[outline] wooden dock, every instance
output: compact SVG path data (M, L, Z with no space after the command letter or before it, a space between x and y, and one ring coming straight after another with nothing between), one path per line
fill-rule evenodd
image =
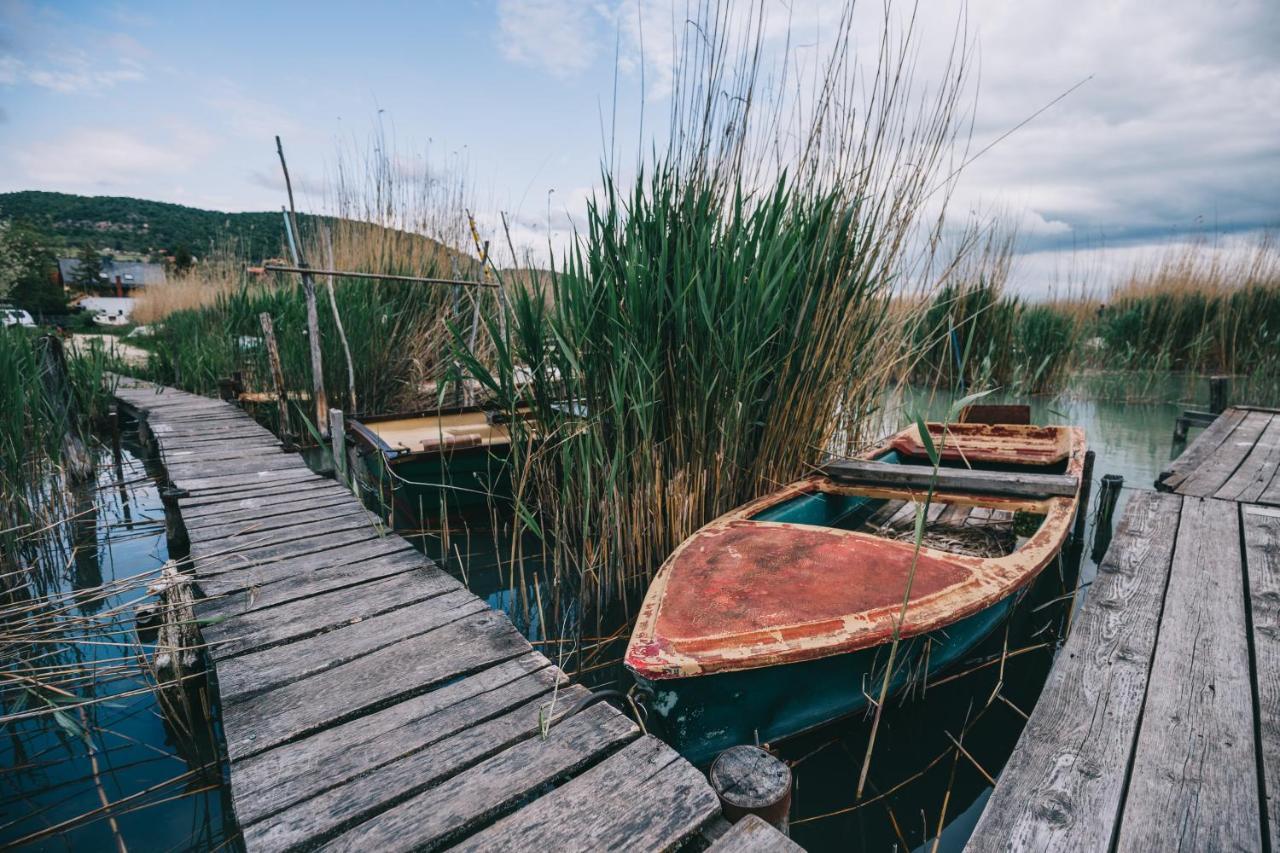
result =
M1280 410L1241 406L1227 409L1207 427L1160 476L1155 484L1157 489L1186 496L1205 497L1280 507Z
M969 850L1033 850L1280 849L1280 499L1280 412L1240 407L1226 410L1158 480L1159 491L1135 491L1040 698L970 840Z
M307 848L380 850L418 849L667 850L725 832L717 797L701 772L613 707L590 697L530 645L502 613L493 611L401 538L385 529L345 487L312 472L298 455L286 453L273 435L231 404L122 378L115 396L139 417L164 466L190 547L189 567L202 595L196 610L217 681L234 808L249 851ZM711 846L716 851L800 849L775 830L757 822L726 832Z

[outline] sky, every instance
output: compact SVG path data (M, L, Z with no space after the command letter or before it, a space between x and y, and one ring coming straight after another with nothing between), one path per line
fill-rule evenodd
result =
M379 131L406 170L464 175L482 224L491 232L504 212L518 244L562 248L581 219L608 149L649 146L668 107L672 32L688 17L685 0L456 0L430 3L177 3L0 1L0 191L28 189L140 197L229 211L277 209L284 200L273 136L283 137L302 210L325 210L340 151L364 151ZM1280 6L1276 0L1115 0L925 1L916 14L919 84L938 74L959 20L973 49L964 106L968 163L957 180L948 215L957 223L997 214L1020 232L1014 286L1034 296L1071 285L1083 273L1101 280L1141 258L1189 241L1207 241L1229 251L1280 222ZM789 44L801 68L826 48L843 0L766 0L766 42L777 51ZM865 1L856 7L854 29L857 61L874 64L883 4ZM900 25L912 8L897 2L889 13Z

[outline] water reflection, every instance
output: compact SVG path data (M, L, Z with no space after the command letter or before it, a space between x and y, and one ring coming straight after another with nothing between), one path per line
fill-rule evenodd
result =
M116 459L108 448L98 451L97 481L65 494L50 483L62 521L23 541L4 569L12 581L0 601L0 769L0 846L83 849L221 849L237 834L230 817L207 696L202 683L167 691L165 701L187 706L187 716L165 714L144 657L151 650L139 642L134 623L134 608L152 599L145 587L168 557L163 506L134 445L127 442Z

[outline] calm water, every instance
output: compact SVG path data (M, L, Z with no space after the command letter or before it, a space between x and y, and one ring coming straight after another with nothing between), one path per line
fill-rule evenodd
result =
M39 559L40 583L68 616L56 641L29 650L27 667L54 666L80 700L104 700L81 708L4 723L0 757L0 846L34 835L30 849L115 849L114 832L99 810L103 794L113 805L120 834L131 850L222 849L235 834L205 712L217 717L206 696L195 691L196 737L185 736L168 722L147 686L132 617L134 604L147 599L144 586L126 580L156 570L168 557L160 499L138 456L126 449L119 472L104 453L97 484L71 499L81 522L66 525ZM854 801L870 725L863 719L849 720L777 746L794 769L793 838L812 850L931 850L941 827L938 850L960 850L991 791L987 776L998 776L1039 693L1074 608L1086 593L1095 570L1086 549L1081 564L1051 566L1010 620L963 663L935 679L923 693L892 700L882 721L863 799ZM1109 473L1123 475L1127 487L1148 488L1171 456L1172 423L1180 407L1059 400L1034 403L1035 422L1081 424L1096 455L1094 482ZM489 526L482 521L454 527L444 563L494 606L503 609L555 660L557 645L542 638L538 585L513 583L496 565ZM626 676L616 662L624 641L598 645L582 663L582 679L593 686L625 686ZM0 692L0 714L11 715L51 702L10 685ZM425 550L442 559L447 551L439 537L426 537ZM37 835L66 822L66 834ZM971 759L955 750L952 739L962 742ZM99 766L94 773L89 742Z
M155 599L146 593L146 583L168 558L163 509L155 485L137 455L126 446L117 469L109 452L99 452L97 482L69 494L67 509L73 520L31 540L32 549L19 560L29 567L28 588L42 602L28 613L40 619L41 644L3 643L0 715L40 714L0 724L0 847L27 839L23 849L117 850L116 832L101 811L103 798L111 804L119 835L132 850L211 849L222 846L235 828L227 826L221 768L212 741L207 692L198 688L174 696L192 703L187 732L169 722L150 687L149 671L141 659L152 650L137 639L134 606Z

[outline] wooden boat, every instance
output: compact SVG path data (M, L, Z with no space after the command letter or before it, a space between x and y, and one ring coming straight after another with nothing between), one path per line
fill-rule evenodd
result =
M422 530L429 521L442 519L446 513L465 513L487 507L491 496L500 499L511 494L508 460L511 438L509 428L494 411L477 406L445 408L428 412L368 416L347 421L346 430L355 456L385 506L390 508L392 527L402 530Z
M927 428L942 458L923 545L915 559L915 509L923 503L934 472L917 427L903 430L856 460L828 464L823 471L721 516L690 537L665 562L649 588L624 660L649 698L651 724L694 763L706 762L731 745L782 739L865 708L881 686L914 558L916 567L890 683L895 691L955 662L1002 621L1018 597L1061 550L1075 515L1085 450L1083 430L1072 427L1040 427L1021 424L928 424ZM970 528L992 534L991 544L977 548L966 540Z

